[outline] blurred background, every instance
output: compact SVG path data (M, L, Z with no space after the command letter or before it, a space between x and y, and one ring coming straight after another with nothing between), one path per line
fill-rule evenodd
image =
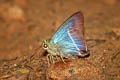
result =
M101 55L105 57L105 65L109 63L110 58L115 55L115 66L120 66L119 63L120 54L119 53L115 53L115 51L119 51L120 45L120 1L118 0L0 0L0 60L1 62L5 60L16 59L14 58L19 57L25 55L29 55L31 51L40 46L42 41L43 40L47 39L52 37L52 36L56 31L59 26L68 18L73 14L78 11L82 11L84 15L85 37L87 39L104 40L105 42L98 45L94 47L94 45L92 48L91 55L96 55L91 59L94 62L95 57L98 56L100 57ZM119 71L117 73L116 70L120 70L120 69L115 67L115 69L110 72L117 74L117 78L120 78ZM112 77L113 75L114 77L111 78L111 74L109 75L108 76L108 80L114 80L115 77L112 73ZM94 41L92 42L88 42L88 46L91 46L96 43ZM108 67L108 70L105 72L110 71L111 68L112 67Z

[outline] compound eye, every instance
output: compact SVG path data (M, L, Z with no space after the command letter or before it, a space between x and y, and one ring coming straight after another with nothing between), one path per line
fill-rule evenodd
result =
M44 44L44 48L47 48L49 46L46 44Z

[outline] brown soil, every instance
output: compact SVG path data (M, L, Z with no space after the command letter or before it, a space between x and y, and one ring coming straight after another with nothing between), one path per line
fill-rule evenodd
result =
M62 0L0 0L0 80L56 80L120 80L120 44L120 1L118 0ZM42 49L41 48L37 49L41 44L43 40L47 39L52 37L52 36L56 31L60 24L61 25L69 16L78 11L82 11L84 15L85 19L85 37L87 41L89 49L90 49L91 53L89 57L75 60L65 60L67 64L63 64L62 62L58 62L48 67L47 62L46 56L46 52Z

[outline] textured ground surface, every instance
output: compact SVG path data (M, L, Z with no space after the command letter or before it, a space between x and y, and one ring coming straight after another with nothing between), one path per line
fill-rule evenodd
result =
M120 1L118 0L0 0L0 80L47 80L102 80L120 80L120 24ZM77 11L81 11L84 13L85 21L85 37L87 41L91 54L89 57L75 60L66 60L66 65L62 62L58 62L48 67L45 53L44 51L40 49L36 50L40 45L42 41L43 40L52 37L52 36L56 31L59 26L60 25L70 16Z

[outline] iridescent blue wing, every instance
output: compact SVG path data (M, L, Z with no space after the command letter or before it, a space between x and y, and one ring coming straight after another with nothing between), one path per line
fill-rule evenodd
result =
M66 55L63 57L67 57L69 55L73 55L84 56L88 54L87 50L86 41L84 39L84 30L83 28L84 18L81 12L78 12L76 13L69 18L58 30L54 36L53 36L51 40L53 44L57 46L60 50L61 52L62 50L62 54Z

